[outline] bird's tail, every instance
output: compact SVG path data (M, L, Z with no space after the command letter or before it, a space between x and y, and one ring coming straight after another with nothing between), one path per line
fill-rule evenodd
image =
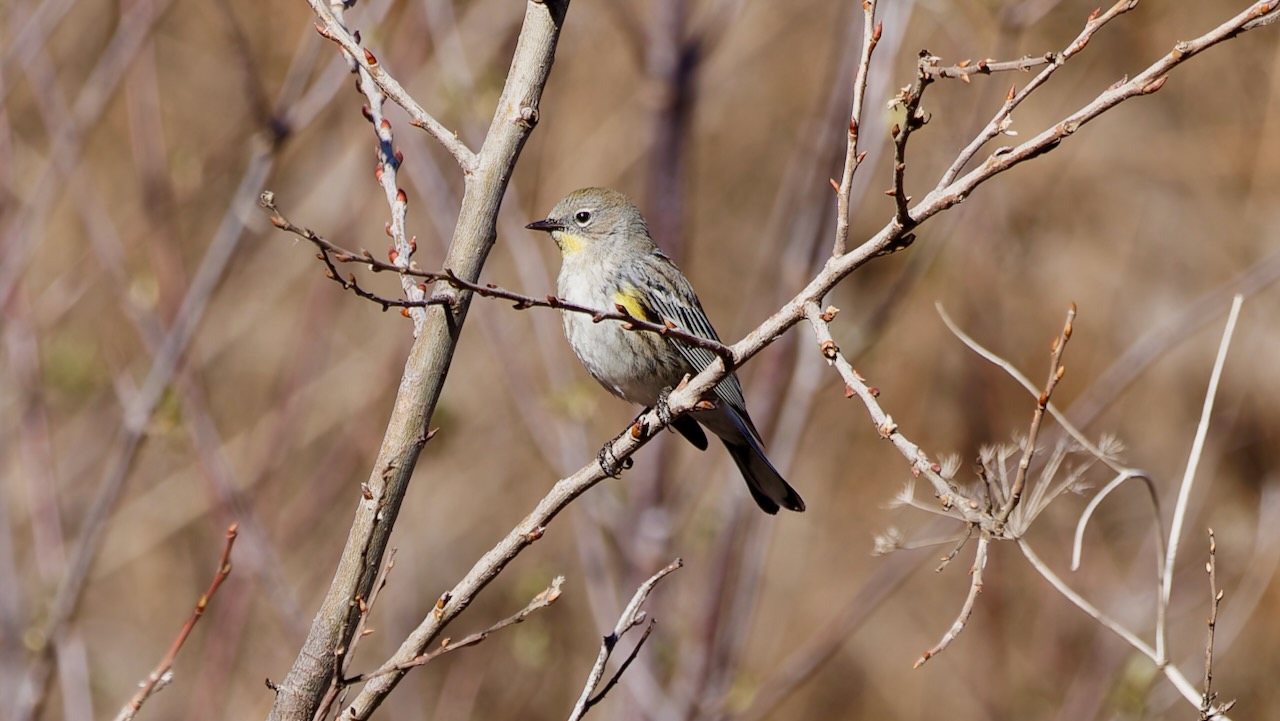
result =
M749 435L745 435L746 443L735 443L722 439L726 447L742 474L752 496L763 511L769 514L776 514L780 507L799 512L806 510L804 501L772 465L756 442Z

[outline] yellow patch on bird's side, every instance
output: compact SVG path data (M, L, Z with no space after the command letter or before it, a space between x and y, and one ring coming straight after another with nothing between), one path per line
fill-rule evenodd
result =
M651 320L649 312L634 288L628 287L614 294L613 301L616 305L622 306L634 318L647 321Z
M584 249L588 242L584 237L562 230L553 233L553 239L557 244L564 255L569 255L577 253Z

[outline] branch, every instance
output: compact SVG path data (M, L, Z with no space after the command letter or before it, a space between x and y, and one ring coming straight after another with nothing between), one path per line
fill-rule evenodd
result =
M362 109L364 117L370 122L376 137L377 159L374 175L383 190L389 209L390 219L385 226L387 235L394 241L390 259L397 267L408 266L416 249L416 240L408 238L407 229L408 195L398 186L397 179L403 156L395 146L391 123L384 114L386 95L378 86L371 75L372 69L377 69L372 55L365 50L371 70L361 66L350 53L343 53L352 71L358 76L357 88L369 101ZM348 0L329 0L333 18L343 30L347 30L345 11ZM401 276L402 292L411 300L421 300L425 295L425 288L420 288L408 278ZM421 312L411 315L416 326L425 321L425 316ZM359 287L353 287L354 291L361 295Z
M143 705L151 696L169 683L172 678L171 669L177 655L184 645L195 625L200 619L209 603L231 572L230 554L238 533L237 524L231 524L226 533L226 542L216 570L208 588L198 601L192 613L175 638L169 650L142 684L139 690L115 717L116 721L131 721Z
M556 602L561 595L561 587L565 579L561 576L556 576L550 586L538 594L519 612L494 624L482 631L473 633L457 641L446 638L442 640L438 648L393 667L342 679L342 685L350 685L366 681L381 675L402 672L423 665L447 653L463 648L476 645L487 639L491 634L513 625L521 623L531 614ZM436 605L438 609L449 602L447 592Z
M983 513L976 502L964 495L942 476L940 464L930 461L926 453L902 434L890 415L878 403L879 390L869 387L840 351L831 335L829 324L839 310L833 307L821 312L816 302L809 301L803 308L819 344L819 349L829 365L834 366L846 384L846 398L856 394L866 407L880 437L891 441L899 452L910 464L913 477L924 476L931 484L945 514L972 524L985 531L995 533L996 529L989 515Z
M1051 348L1050 368L1049 375L1043 390L1039 395L1015 478L1008 497L995 518L1002 525L1006 523L1010 515L1019 503L1025 485L1026 477L1035 449L1041 422L1054 389L1065 373L1065 368L1060 361L1072 333L1073 321L1077 312L1076 306L1073 302L1068 311L1062 332L1054 341Z
M990 539L989 535L983 534L979 539L975 554L975 559L970 571L970 588L956 620L936 645L922 654L914 664L912 668L918 668L947 648L956 637L964 630L975 608L977 597L983 589L983 574L987 562Z
M397 515L420 454L430 436L429 426L466 319L472 294L452 287L437 292L446 302L425 308L421 322L415 324L415 336L378 455L358 499L351 528L334 576L304 644L284 680L278 686L270 720L311 719L329 687L336 650L348 646L359 618L353 599L367 594L380 568ZM537 108L549 74L569 0L528 1L510 69L481 151L474 156L423 114L414 116L453 153L464 169L464 192L455 230L443 264L464 281L475 283L496 238L496 217L518 156L538 119ZM357 47L319 0L311 0L327 30L353 56L387 94L398 102L405 96L370 55ZM368 717L403 674L390 674L372 679L346 713Z
M392 99L410 115L414 125L423 129L442 145L453 157L464 172L469 174L476 169L481 159L458 138L457 134L447 129L420 105L381 65L371 52L360 45L359 37L351 34L337 16L332 12L324 0L308 0L314 12L320 19L322 24L317 24L316 29L321 36L338 44L346 58L356 65ZM342 8L342 0L336 0L334 6Z
M359 618L349 646L335 649L332 672L329 687L311 721L326 721L332 707L348 684L344 680L351 661L360 642L373 631L366 628L369 617L395 566L396 549L392 548L387 555L387 559L372 587L367 600L361 596L356 596L355 603L359 611Z
M360 286L354 273L343 279L335 263L358 263L366 265L372 272L390 272L423 279L427 283L444 283L457 289L472 292L482 297L512 301L516 310L541 307L589 315L597 323L607 320L620 322L625 330L651 332L666 336L689 346L709 350L724 359L732 368L735 364L732 350L721 343L683 331L674 326L650 322L633 316L620 304L612 312L572 303L551 295L539 298L514 292L492 284L478 284L463 279L447 268L440 271L423 271L414 264L404 265L378 260L365 248L358 253L342 248L309 229L295 225L281 213L271 191L263 191L258 203L271 214L271 221L276 227L313 243L320 250L316 257L326 265L326 276L360 297L381 305L384 311L392 307L405 309L447 304L453 299L442 295L425 296L425 283L416 286L423 293L419 300L393 299L373 293ZM391 256L398 259L399 255L393 247Z
M964 163L956 165L944 175L938 187L928 195L913 210L913 218L918 222L963 200L972 189L996 175L1053 149L1083 126L1105 112L1127 100L1156 92L1165 84L1169 72L1203 51L1261 25L1253 22L1276 12L1277 0L1260 0L1216 28L1192 40L1178 42L1171 51L1134 78L1113 85L1101 93L1092 101L1050 128L1014 148L999 148L979 167L957 180L952 180ZM1047 68L1011 101L1013 107L1047 78L1048 73L1081 49L1089 36L1105 22L1135 6L1137 0L1122 0L1104 15L1091 18L1085 32L1059 58L1060 62ZM974 152L982 144L977 141L970 146ZM964 160L965 150L956 161ZM998 112L997 118L1005 117Z
M1212 669L1215 632L1219 606L1224 594L1216 588L1216 541L1213 529L1208 529L1209 548L1206 569L1208 577L1211 603L1209 617L1207 623L1207 637L1205 653L1205 665L1200 712L1201 721L1212 721L1219 718L1234 706L1235 701L1230 701L1220 706L1215 706L1217 694L1212 691Z
M886 193L894 198L896 211L894 222L901 231L908 231L918 222L913 220L909 208L910 197L905 192L905 157L907 142L912 132L928 123L930 116L919 108L924 90L933 82L929 70L940 60L926 50L922 50L918 59L915 84L902 88L893 103L903 109L903 123L893 125L890 131L894 146L893 185Z
M963 61L953 66L941 67L933 66L925 70L934 80L943 79L958 78L966 83L970 82L969 77L975 74L989 75L994 73L1016 71L1027 72L1032 68L1055 62L1057 55L1051 52L1040 56L1025 56L1017 60L1009 61L996 61L989 58L980 60L975 65L968 60Z
M846 251L849 226L853 176L866 154L858 152L858 135L863 112L863 104L868 81L871 56L882 34L882 25L874 21L876 0L865 0L863 4L864 17L862 50L854 81L854 94L850 116L845 162L841 180L837 188L837 219L836 238L833 250L833 256L843 255Z
M1161 590L1158 601L1158 616L1156 638L1156 649L1162 661L1167 661L1167 610L1171 594L1173 573L1182 529L1197 468L1207 435L1216 394L1228 351L1244 298L1238 294L1234 298L1206 392L1201 415L1175 505L1167 544Z
M578 721L613 688L639 651L651 631L654 622L650 621L644 633L628 657L604 688L596 695L592 695L601 682L607 662L618 641L631 629L644 623L646 615L640 608L656 584L666 576L683 566L683 561L679 558L660 570L641 584L620 616L612 632L603 639L598 656L580 696L569 717L569 721Z
M485 586L495 578L525 549L543 537L551 520L579 496L607 477L600 464L594 459L574 474L557 482L531 513L511 530L504 538L477 561L463 579L441 597L441 601L408 636L397 651L370 676L370 682L340 716L343 721L365 720L405 673L400 666L423 654L449 623L468 606ZM609 442L608 452L620 463L629 458L666 425L656 409L640 416L631 427L631 432L624 432ZM683 400L686 394L679 392L679 400L669 402L672 418L694 409L696 403L686 405Z
M1043 85L1068 60L1085 47L1093 35L1110 21L1134 8L1138 0L1120 0L1105 13L1100 14L1095 10L1089 17L1082 32L1060 53L1047 53L1042 57L1049 65L1034 77L1021 91L1015 91L1015 86L1011 86L1005 102L992 119L958 155L953 163L940 179L939 188L951 184L962 169L969 163L980 148L1001 133L1014 134L1009 131L1012 111L1033 92ZM939 69L940 73L948 69Z

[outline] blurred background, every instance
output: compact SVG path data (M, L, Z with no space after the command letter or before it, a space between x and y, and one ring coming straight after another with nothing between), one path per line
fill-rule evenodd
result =
M318 38L306 3L30 0L4 4L0 47L0 698L19 698L30 661L52 642L58 658L39 717L84 720L115 713L165 652L213 572L229 523L241 524L232 573L177 661L175 681L142 711L147 718L261 718L294 658L328 583L393 400L412 325L328 281L309 246L273 229L253 202L268 187L287 216L342 245L384 253L387 206L373 176L374 139L335 47ZM1271 27L1244 34L1177 69L1161 91L1104 115L1055 151L984 185L968 201L919 228L914 247L864 266L831 295L838 341L907 436L936 458L957 455L965 482L980 448L1025 433L1034 399L944 329L934 304L1038 382L1070 301L1080 308L1056 400L1094 437L1113 433L1159 486L1166 527L1233 292L1247 293L1191 504L1169 610L1172 657L1199 683L1208 601L1205 527L1217 530L1221 608L1214 680L1241 719L1280 715L1280 585L1279 290L1280 42ZM448 631L455 639L513 613L561 573L565 596L524 623L410 673L379 713L383 719L565 718L609 629L639 582L678 556L686 562L648 600L656 630L619 686L592 714L613 719L1185 719L1195 715L1145 659L1060 597L1011 546L994 545L975 616L953 647L916 671L911 664L951 626L967 590L972 545L939 575L932 572L958 528L892 502L910 473L821 358L808 328L796 328L741 370L749 403L776 462L809 503L807 513L763 517L720 447L701 453L669 434L639 452L634 469L580 498ZM483 280L538 296L553 291L558 256L546 237L522 229L575 187L608 184L636 197L660 242L693 280L722 337L735 341L800 289L830 253L836 209L828 178L839 178L862 20L860 2L651 0L571 5L539 123L517 168ZM397 561L352 668L378 665L437 600L563 476L588 463L635 411L601 391L571 356L554 312L476 300L393 541ZM872 64L850 243L857 245L891 218L887 99L911 80L922 47L950 62L1059 51L1076 36L1097 0L885 1L883 37ZM497 0L369 0L347 14L382 64L474 149L481 143L518 34L522 6ZM1150 641L1154 622L1152 515L1142 490L1128 486L1104 503L1086 535L1083 570L1069 574L1070 535L1090 493L1062 496L1029 532L1031 545L1081 592ZM1109 25L1015 114L1012 129L1025 139L1248 4L1146 4ZM1024 73L936 83L922 103L933 120L910 141L906 188L921 198ZM393 108L420 267L440 266L463 186L453 161ZM97 550L77 608L53 603L76 547ZM873 556L874 538L892 530L908 541L947 539L943 544ZM113 496L102 535L87 535L96 496ZM368 276L369 286L396 296L396 279ZM44 633L60 612L72 620L50 640Z

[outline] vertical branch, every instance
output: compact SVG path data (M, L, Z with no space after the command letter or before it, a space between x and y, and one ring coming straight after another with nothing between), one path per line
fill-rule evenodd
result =
M836 256L843 255L847 249L853 176L866 154L858 152L858 140L864 100L868 80L871 55L882 34L882 25L874 20L876 0L863 0L864 17L862 50L854 82L854 94L848 129L847 147L842 177L837 189L837 200L836 237L832 254Z
M358 619L352 600L367 594L381 564L402 501L421 450L429 437L428 426L442 390L473 294L450 288L435 291L446 303L426 308L406 364L380 452L359 498L351 530L330 587L300 653L278 691L269 719L311 719L327 689L335 660L335 650L349 644ZM472 162L471 154L457 139L424 120L431 116L417 115L426 130L456 156L465 173L465 188L460 213L444 266L466 281L475 282L494 243L499 207L521 149L537 122L539 101L550 72L558 37L568 8L568 0L531 0L526 3L524 22L503 90L483 146ZM404 106L390 77L357 44L335 23L324 28L328 36L342 44L392 99ZM374 679L346 715L350 717L367 717L404 674L396 673Z
M1201 416L1173 513L1163 570L1162 586L1158 602L1156 638L1156 651L1161 662L1167 662L1168 656L1167 637L1167 614L1178 547L1195 475L1208 432L1212 410L1231 341L1243 301L1243 296L1237 294L1234 298L1207 389Z
M1216 587L1216 538L1213 530L1208 528L1209 556L1206 566L1210 593L1210 613L1207 623L1207 634L1205 654L1205 665L1200 713L1201 721L1210 721L1227 712L1234 705L1234 701L1229 702L1220 707L1214 705L1217 695L1212 689L1212 670L1216 625L1219 606L1224 594Z
M1007 499L996 516L997 522L1002 525L1006 523L1010 515L1019 504L1032 458L1034 454L1040 426L1054 389L1065 373L1065 367L1061 363L1061 358L1072 333L1073 321L1078 310L1073 302L1070 307L1060 336L1054 339L1052 343L1049 375L1043 390L1039 395L1018 468Z

